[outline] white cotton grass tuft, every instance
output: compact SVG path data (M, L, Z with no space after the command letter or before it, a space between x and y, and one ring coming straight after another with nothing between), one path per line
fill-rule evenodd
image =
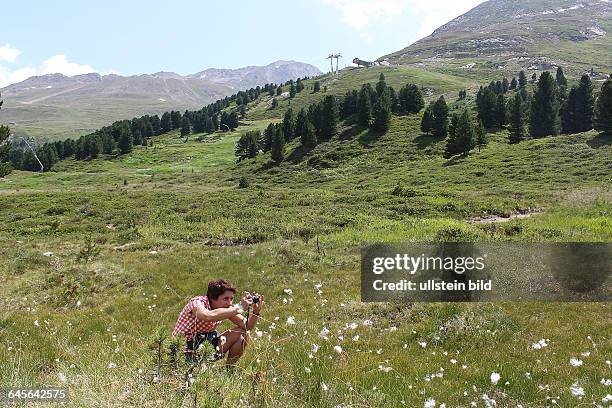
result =
M570 361L570 365L571 365L574 367L579 367L583 365L583 361L574 357L571 357L569 363Z
M436 404L436 403L435 399L431 398L428 398L424 403L423 407L426 408L435 408Z
M490 380L493 385L497 385L501 377L499 373L493 372L490 376Z
M537 350L547 347L550 340L548 339L541 339L537 342L532 344L532 349Z
M577 397L580 399L585 396L585 392L583 388L578 385L578 384L575 383L570 386L570 390L573 396Z

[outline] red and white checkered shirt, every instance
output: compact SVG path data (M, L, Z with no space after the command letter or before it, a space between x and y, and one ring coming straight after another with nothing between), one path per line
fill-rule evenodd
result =
M173 331L171 335L175 336L180 333L181 333L185 336L186 340L191 340L194 334L199 333L206 333L214 331L223 321L206 322L202 320L198 320L192 312L201 306L202 306L209 310L212 310L207 296L196 296L188 302L180 313Z

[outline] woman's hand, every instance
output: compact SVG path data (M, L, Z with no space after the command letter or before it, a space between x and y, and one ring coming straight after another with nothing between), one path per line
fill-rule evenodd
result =
M252 296L248 291L244 291L243 294L241 301L241 304L244 310L246 311L252 303Z

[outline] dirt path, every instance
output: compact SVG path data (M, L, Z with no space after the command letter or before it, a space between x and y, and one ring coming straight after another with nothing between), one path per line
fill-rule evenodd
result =
M488 217L484 217L468 220L468 223L473 224L496 223L502 223L510 221L514 219L522 219L529 218L537 214L541 214L545 211L541 208L531 208L527 210L522 212L513 212L509 217L505 217L497 215L493 215Z
M41 97L28 101L19 102L22 104L28 105L46 100L47 99L67 93L77 90L87 85L82 85L74 88L67 89L59 92L54 93Z

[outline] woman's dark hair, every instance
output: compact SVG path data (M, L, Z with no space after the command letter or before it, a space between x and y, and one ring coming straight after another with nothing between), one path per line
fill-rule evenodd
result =
M215 300L226 291L230 291L236 294L236 288L232 284L225 280L219 279L220 280L210 281L208 285L207 295L209 299L213 299Z

